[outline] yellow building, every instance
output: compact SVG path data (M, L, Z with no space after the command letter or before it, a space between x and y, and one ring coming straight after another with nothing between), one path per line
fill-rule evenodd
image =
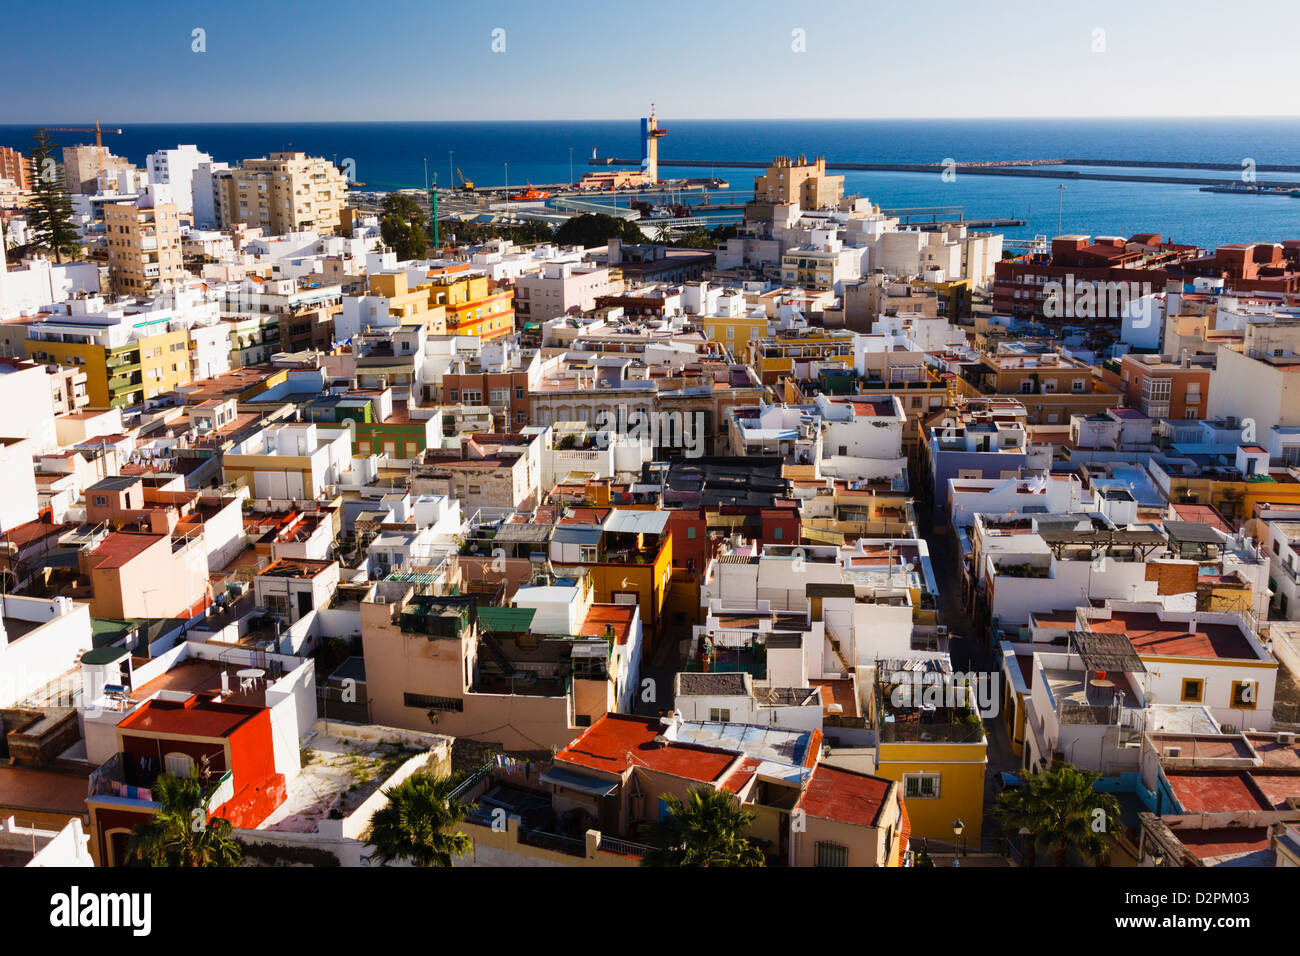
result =
M735 316L702 316L695 320L695 324L701 329L709 341L714 342L732 351L733 355L740 357L744 356L750 344L763 338L767 334L768 320L766 315L739 315Z
M879 662L886 670L877 675L874 706L878 747L876 774L900 783L914 836L953 844L955 821L963 822L962 844L978 849L982 831L983 805L987 764L987 739L979 714L967 705L948 706L963 698L962 688L927 680L937 672L923 671L902 672L897 662Z
M513 290L494 291L485 275L443 275L433 279L432 290L435 304L444 306L446 311L446 333L456 335L476 335L485 340L512 335L514 331Z
M780 378L793 375L798 365L813 362L834 363L851 369L854 364L853 339L855 334L851 331L812 328L795 332L789 332L770 337L764 337L750 343L746 359L765 385L775 384Z
M424 325L428 335L443 335L448 331L446 309L438 297L446 294L442 287L430 283L422 283L410 290L406 272L375 273L369 277L368 295L385 298L388 316L398 318L401 325Z
M86 333L85 339L78 341L70 330L55 332L44 328L36 334L50 334L49 338L29 338L26 342L26 354L31 360L78 367L86 373L86 392L91 408L124 407L136 404L191 381L189 342L187 330L167 331L166 320L160 320L160 331L155 334L146 334L117 346L107 346L95 340L94 333Z

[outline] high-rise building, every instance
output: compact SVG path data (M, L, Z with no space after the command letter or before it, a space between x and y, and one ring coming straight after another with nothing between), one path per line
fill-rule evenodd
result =
M150 292L159 282L184 280L187 275L183 265L178 211L175 204L161 203L149 206L147 198L139 203L110 203L104 205L104 218L111 287L114 293L121 295L138 295Z
M194 213L194 202L192 193L194 172L201 164L213 162L211 156L198 150L194 145L179 145L174 149L159 150L146 156L146 166L151 184L167 187L168 201L174 202L182 216Z
M18 151L8 147L0 146L0 179L7 179L11 181L21 190L30 189L30 173L27 159Z
M263 158L244 160L240 167L215 173L220 227L228 228L238 223L260 228L272 235L310 231L322 234L331 234L338 230L347 187L345 178L339 169L323 158L310 158L299 152L282 152Z
M107 147L87 145L80 145L71 147L64 147L62 151L65 178L69 192L74 195L96 195L99 191L99 177L104 171L129 169L133 167L127 159L113 155Z

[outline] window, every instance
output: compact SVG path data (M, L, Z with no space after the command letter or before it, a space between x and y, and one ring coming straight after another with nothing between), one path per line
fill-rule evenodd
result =
M938 799L940 787L940 774L925 774L904 774L905 799Z
M710 708L709 713L710 715L709 720L712 722L730 722L730 712L729 708Z
M516 400L524 400L526 395L526 391L524 387L517 386L515 389L515 396Z
M580 714L574 716L574 725L577 727L591 727L591 716Z
M523 411L516 411L516 424L522 425L526 423L526 413Z
M687 530L687 539L692 540L696 539L697 530L695 526L690 526Z
M164 756L164 769L166 773L181 777L188 777L194 772L194 759L187 754L179 752L170 752Z
M107 506L107 500L106 496L100 495L96 495L94 498L94 504L97 506ZM1276 550L1276 544L1275 546L1275 552Z
M1184 679L1182 683L1182 687L1181 702L1201 702L1203 694L1204 685L1202 679Z
M841 845L824 842L816 842L816 867L847 867L847 848Z
M404 705L408 707L416 707L453 712L463 712L463 699L411 693L406 692L404 696Z
M1247 709L1256 709L1258 694L1258 683L1253 681L1232 681L1231 708Z
M778 541L783 539L784 533L784 528L782 527L778 526L773 529L773 538Z
M459 402L459 389L450 389L450 401L456 403L454 402Z

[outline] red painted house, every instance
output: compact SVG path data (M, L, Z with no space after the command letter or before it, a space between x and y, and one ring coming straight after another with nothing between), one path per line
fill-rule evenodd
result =
M100 866L121 865L133 826L148 820L158 809L149 788L161 773L188 775L207 767L210 781L209 817L228 818L235 828L254 828L286 798L286 779L275 770L270 709L195 695L181 701L155 697L145 702L117 725L119 752L92 774L87 802L90 818L91 851Z

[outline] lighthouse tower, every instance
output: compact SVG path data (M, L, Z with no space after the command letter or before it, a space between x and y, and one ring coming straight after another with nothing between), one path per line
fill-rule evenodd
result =
M642 119L642 162L641 167L644 179L649 185L659 182L658 171L658 139L667 134L667 128L659 128L656 117L653 103L650 116Z

